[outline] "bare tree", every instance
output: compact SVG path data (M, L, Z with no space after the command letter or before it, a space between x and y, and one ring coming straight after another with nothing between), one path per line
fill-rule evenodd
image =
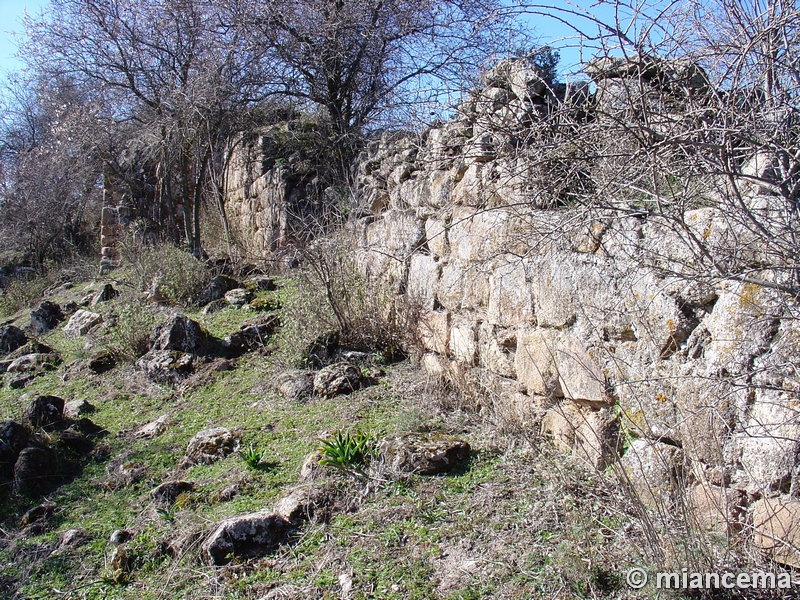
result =
M42 73L68 74L108 99L109 113L129 142L107 161L107 174L117 175L154 220L164 225L174 238L181 234L195 253L199 253L200 205L206 193L210 161L215 157L211 147L235 128L230 125L240 112L261 98L262 79L256 66L263 63L250 50L219 5L201 0L139 0L132 2L89 0L57 0L42 19L28 21L30 61Z
M98 177L101 161L94 131L99 125L98 107L73 83L65 79L49 81L12 83L7 95L9 103L5 108L0 135L0 229L4 249L18 252L40 266L47 258L56 258L86 249L90 244L92 208L96 208L99 198Z
M359 132L364 126L377 124L400 104L407 106L415 99L426 100L456 91L494 53L507 47L510 21L502 17L497 2L426 0L411 3L394 0L359 2L344 0L281 0L277 3L248 5L247 16L253 18L254 32L267 47L265 56L279 66L274 85L282 94L321 108L326 112L337 135Z

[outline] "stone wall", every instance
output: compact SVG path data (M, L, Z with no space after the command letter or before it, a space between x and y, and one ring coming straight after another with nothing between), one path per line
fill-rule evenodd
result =
M483 89L467 98L453 119L417 135L386 135L375 141L359 162L359 191L370 214L349 223L356 261L364 276L390 285L402 304L420 309L416 335L424 368L470 389L502 426L549 435L555 443L600 469L619 464L644 503L670 507L679 502L695 507L701 522L712 527L737 527L746 507L762 498L783 496L781 507L800 490L797 476L800 429L797 364L800 359L800 312L795 298L783 292L774 274L750 270L752 277L722 278L694 267L704 261L716 265L763 264L763 243L727 211L710 206L683 211L678 222L620 210L555 207L545 201L535 157L518 152L520 131L534 131L553 108L556 95L574 97L573 105L615 103L627 72L607 66L598 77L600 98L589 99L586 87L559 91L546 87L533 67L521 61L504 63L486 76ZM695 90L705 85L696 69L676 69ZM752 206L771 206L756 187L745 201ZM255 220L259 210L243 211Z
M329 159L316 127L297 117L241 136L232 141L226 175L226 211L237 246L248 260L275 260L281 258L284 250L297 240L305 240L311 232L316 232L324 220L326 211L335 200L333 191L321 181L319 165Z
M491 120L506 117L518 124L547 109L547 90L537 87L533 73L510 70L506 83L491 81L479 98L501 98L510 112L498 116L497 105L475 102L451 121L414 138L383 139L361 165L361 184L374 214L351 225L363 275L388 281L399 295L422 309L417 333L425 369L470 387L501 424L550 435L556 444L601 469L618 462L645 503L673 507L681 498L696 508L701 522L716 528L738 524L745 506L761 498L796 494L800 427L797 366L800 359L800 311L794 298L766 283L701 276L690 266L698 251L691 237L699 238L715 264L759 259L760 245L737 220L718 208L704 207L686 211L681 224L613 210L547 209L539 207L524 164L502 148L510 134ZM750 203L768 205L769 198L752 196Z

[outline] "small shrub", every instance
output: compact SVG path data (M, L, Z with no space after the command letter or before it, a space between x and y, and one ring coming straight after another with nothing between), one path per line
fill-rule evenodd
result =
M105 338L105 347L116 359L131 362L145 354L149 348L149 338L156 321L155 315L130 302L123 304L118 313L115 324L109 331Z
M24 309L30 308L33 303L42 296L43 292L54 283L52 279L46 276L10 278L6 279L0 291L0 318L4 318L9 317Z
M149 289L156 280L162 294L173 303L182 303L187 301L189 297L199 292L211 277L211 273L204 263L200 261L186 250L167 243L145 244L129 239L120 245L124 263L130 265L134 286L141 290Z
M303 251L303 266L284 281L279 298L280 308L279 312L283 326L278 342L282 355L292 364L308 359L307 350L314 342L336 332L339 346L370 352L376 352L388 358L401 354L409 337L407 324L412 321L409 310L397 311L395 304L395 297L388 282L368 280L360 273L352 256L352 251L345 239L333 236L315 242Z
M279 313L282 326L276 338L278 349L275 357L293 366L306 367L308 348L316 341L335 331L334 318L325 300L321 289L310 284L307 278L300 275L283 280L279 293L280 308Z
M318 451L324 456L318 463L323 466L330 467L349 472L357 472L360 467L364 465L374 452L374 438L357 429L354 433L337 431L331 439L320 440L321 445Z

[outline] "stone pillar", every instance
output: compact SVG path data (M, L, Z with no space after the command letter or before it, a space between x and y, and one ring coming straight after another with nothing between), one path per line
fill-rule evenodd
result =
M109 206L111 195L110 191L104 187L103 194L103 206L101 214L101 222L100 241L101 249L100 272L102 274L107 272L113 268L118 258L117 243L120 231L120 213L117 207Z

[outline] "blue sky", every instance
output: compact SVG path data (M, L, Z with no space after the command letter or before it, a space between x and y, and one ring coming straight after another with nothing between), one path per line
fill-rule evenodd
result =
M0 73L4 74L9 71L15 70L21 67L21 63L14 58L16 48L14 34L18 35L23 31L22 22L23 13L27 9L30 14L35 15L46 4L45 0L0 0Z
M22 65L14 56L16 51L15 34L19 36L23 32L22 21L23 14L26 9L31 14L36 16L47 3L47 0L0 0L0 76L10 71L19 69ZM565 25L554 19L536 15L529 15L523 19L534 29L542 44L548 43L561 48L561 66L564 71L572 71L580 59L580 52L574 39L568 39L575 34ZM591 0L577 0L569 6L562 0L553 0L552 5L584 9L609 19L611 14L607 4L604 8ZM570 21L585 29L589 28L587 22L571 16ZM584 51L583 56L584 60L590 56L591 52Z

